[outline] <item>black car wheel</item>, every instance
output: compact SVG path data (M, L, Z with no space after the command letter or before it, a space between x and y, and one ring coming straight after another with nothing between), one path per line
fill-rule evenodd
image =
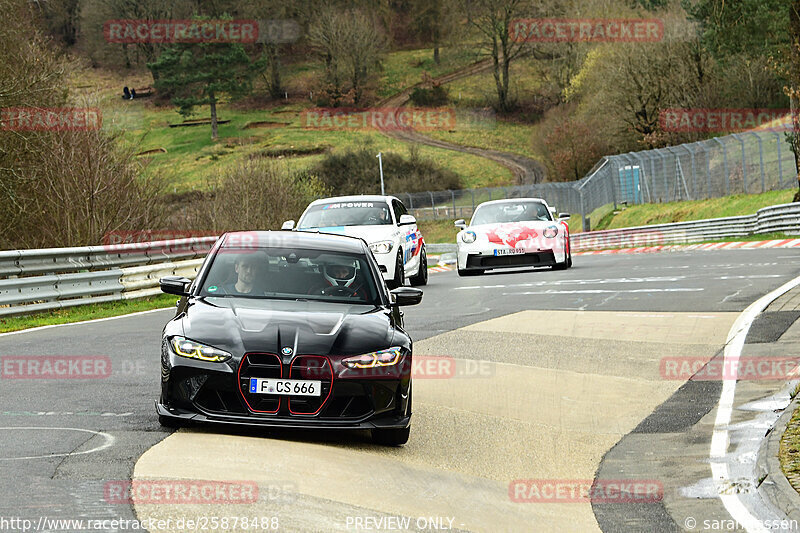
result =
M424 246L420 253L420 263L419 268L417 274L410 278L410 284L413 286L423 286L427 284L428 280L428 268L426 251Z
M392 289L403 286L405 282L405 277L402 250L399 250L396 260L395 271L394 278L387 283L388 288Z
M410 435L410 426L402 429L393 428L391 429L372 429L372 438L374 443L377 444L387 446L399 446L407 443Z

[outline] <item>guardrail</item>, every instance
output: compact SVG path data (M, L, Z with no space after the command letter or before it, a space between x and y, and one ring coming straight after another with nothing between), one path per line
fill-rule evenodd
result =
M8 316L88 304L144 297L159 294L158 279L168 275L195 276L205 256L218 237L213 236L175 240L116 245L28 250L0 251L0 316ZM698 242L774 232L800 232L800 202L763 208L753 215L702 220L572 234L571 245L574 250L584 250ZM456 252L456 243L426 244L429 255Z
M648 246L663 244L680 244L732 238L758 234L778 232L793 232L800 231L800 203L789 203L763 208L753 215L739 216L627 228L572 234L571 243L574 250L589 250L593 249Z
M26 250L0 251L0 316L8 316L88 304L150 296L159 293L158 278L168 275L194 276L217 237L199 237L186 239L114 245Z
M789 203L763 208L753 215L738 216L673 223L577 233L571 235L571 247L577 251L610 248L635 247L702 242L713 240L733 238L765 233L782 232L800 232L800 203ZM456 253L456 243L448 244L426 244L429 254Z

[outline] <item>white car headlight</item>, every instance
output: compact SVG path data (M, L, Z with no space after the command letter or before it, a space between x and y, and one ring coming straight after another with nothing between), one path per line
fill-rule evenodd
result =
M471 231L466 231L462 233L461 238L463 242L468 244L471 243L475 242L475 241L477 237L475 232Z
M393 248L393 241L381 241L375 243L369 244L369 247L373 253L378 254L383 254L390 253Z
M557 226L548 226L543 232L543 236L546 238L552 238L556 237L558 233L558 229Z

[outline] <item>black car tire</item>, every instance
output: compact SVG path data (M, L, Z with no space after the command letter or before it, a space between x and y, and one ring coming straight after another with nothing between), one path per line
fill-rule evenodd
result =
M484 270L466 270L458 269L458 275L463 277L472 276L482 275L484 272Z
M387 283L387 285L390 290L403 286L405 282L404 265L403 261L402 248L398 253L396 261L394 278Z
M160 425L165 428L173 429L177 429L183 426L180 420L174 418L161 415L158 415L158 420Z
M417 274L409 278L411 286L423 286L427 284L428 280L428 268L426 251L424 247L423 247L420 253L420 263L419 268Z
M567 261L567 268L571 268L573 264L572 260L571 251L570 249Z
M410 435L410 426L402 429L394 428L389 429L381 428L372 429L371 432L373 443L386 446L399 446L407 443Z

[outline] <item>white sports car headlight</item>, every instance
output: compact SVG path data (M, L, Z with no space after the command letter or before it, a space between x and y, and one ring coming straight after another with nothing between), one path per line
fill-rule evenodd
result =
M393 248L393 241L381 241L379 242L373 243L369 245L372 252L376 254L383 254L390 253Z
M546 238L552 238L556 237L558 233L558 229L557 226L548 226L543 232L543 236Z
M471 231L466 231L462 233L461 238L463 242L468 244L471 243L475 242L477 236L476 236L475 232Z

